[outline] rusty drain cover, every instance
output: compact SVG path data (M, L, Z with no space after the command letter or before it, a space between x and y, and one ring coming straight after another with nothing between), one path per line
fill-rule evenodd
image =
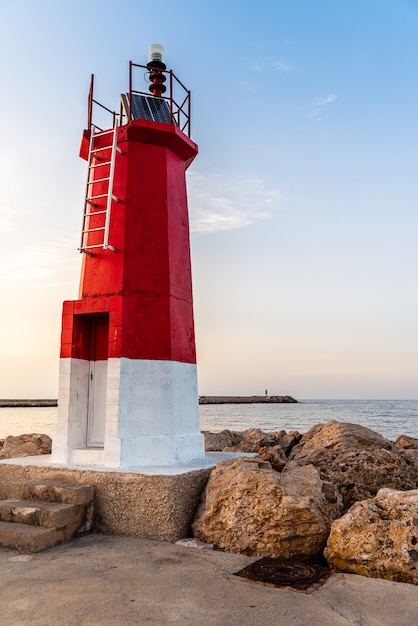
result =
M245 578L250 580L277 587L291 587L298 590L306 591L312 587L316 588L323 584L331 573L328 568L319 566L277 559L278 558L265 557L247 566L234 575Z

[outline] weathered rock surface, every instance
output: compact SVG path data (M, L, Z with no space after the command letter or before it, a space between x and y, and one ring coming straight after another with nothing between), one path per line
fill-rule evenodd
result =
M248 429L242 432L242 438L240 442L225 449L225 451L244 452L251 452L256 453L260 448L268 446L274 446L276 443L276 438L275 434L263 432L261 429L255 428L252 429Z
M301 464L305 463L320 463L324 454L333 453L339 453L351 449L367 448L370 449L391 449L394 447L392 443L376 432L363 426L355 424L332 421L327 423L315 425L307 433L303 435L300 441L290 454L290 458Z
M291 450L297 443L301 439L302 435L296 431L288 433L284 430L276 431L268 433L264 432L258 428L250 428L241 432L227 430L223 430L218 433L214 433L207 431L203 431L205 438L205 450L208 452L250 452L258 454L263 459L269 462L276 471L281 472L288 460L287 456Z
M274 470L281 472L286 464L288 460L283 450L279 444L275 446L266 446L258 449L258 455L264 460L269 462Z
M343 498L344 510L348 509L353 503L375 496L380 488L387 487L400 490L410 490L418 487L418 465L410 455L396 447L392 443L370 429L354 424L332 422L315 426L302 437L301 441L290 454L290 458L301 464L312 463L318 468L322 479L331 482L337 487Z
M418 450L418 438L411 437L411 436L402 435L397 438L396 442L396 446L399 447L406 449Z
M192 526L194 536L219 548L230 552L288 558L298 555L311 556L317 553L326 542L331 522L341 513L341 498L333 486L321 480L318 472L312 465L300 466L294 463L286 466L286 470L281 474L273 470L270 464L256 457L223 461L218 464L211 474Z
M205 451L223 451L225 448L239 444L243 438L243 434L238 432L227 430L223 430L223 431L215 433L208 431L201 431L205 438Z
M418 465L408 455L389 450L375 450L361 449L359 450L349 450L340 454L337 458L324 460L318 468L322 478L331 482L337 487L343 498L344 510L348 509L353 503L375 496L379 490L384 487L400 490L409 490L418 488Z
M288 433L284 430L279 431L265 432L257 428L240 431L234 431L226 430L216 433L208 431L203 431L205 438L205 451L251 452L258 453L261 448L280 446L285 454L288 455L290 451L301 439L302 435L296 431L293 431Z
M383 578L394 581L418 584L418 490L398 491L384 488L372 499L355 503L345 515L332 523L330 535L324 554L331 568L336 570L349 572L371 577Z
M19 458L19 457L34 456L44 454L51 454L52 439L47 435L43 434L24 434L19 436L8 436L3 441L3 445L0 449L0 459Z

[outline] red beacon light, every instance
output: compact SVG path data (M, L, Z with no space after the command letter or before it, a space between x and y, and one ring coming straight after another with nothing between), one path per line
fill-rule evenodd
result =
M149 70L149 82L150 80L149 90L154 96L159 97L166 91L166 86L164 85L166 78L164 71L166 70L166 66L164 62L164 47L159 44L150 44L148 51L148 60L147 67Z

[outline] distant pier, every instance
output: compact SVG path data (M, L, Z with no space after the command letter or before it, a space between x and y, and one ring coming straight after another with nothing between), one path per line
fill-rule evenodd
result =
M244 404L267 403L296 403L299 401L288 395L283 396L271 395L261 395L257 396L199 396L199 404L203 405L210 404ZM0 408L8 408L19 407L23 408L34 407L56 407L58 403L56 399L0 399Z
M21 408L32 407L56 407L58 403L57 404L57 399L20 399L16 400L4 399L0 399L0 408L15 408L23 407Z
M283 396L271 395L261 395L257 396L199 396L199 404L243 404L266 403L297 403L298 401L292 397L287 395Z

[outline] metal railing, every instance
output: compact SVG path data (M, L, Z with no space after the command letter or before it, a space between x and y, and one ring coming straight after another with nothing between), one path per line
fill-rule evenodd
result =
M168 79L165 83L168 87L166 95L161 94L157 97L166 101L169 107L171 123L175 125L190 138L191 134L191 93L177 77L172 70L160 70L159 71ZM133 93L150 97L150 92L134 89L134 76L135 68L139 68L145 70L146 74L149 74L150 70L146 65L137 64L130 61L129 66L129 102L131 102ZM129 119L132 119L131 111L129 111Z
M94 98L94 76L92 73L88 98L88 111L87 128L91 131L93 124L93 118L97 117L96 113L102 114L109 119L109 124L103 128L94 121L94 126L100 131L110 127L114 128L117 122L121 125L127 121L133 120L130 105L132 98L132 94L137 94L149 97L155 97L147 91L138 90L134 86L137 82L134 78L134 73L138 73L138 69L145 70L144 78L150 71L146 65L137 64L130 61L129 66L129 88L128 95L129 109L126 116L121 106L119 113L110 109L102 104ZM172 70L160 70L162 74L166 77L166 82L167 90L166 94L158 96L161 99L165 100L169 108L171 123L175 125L190 138L191 134L191 93L177 77Z

